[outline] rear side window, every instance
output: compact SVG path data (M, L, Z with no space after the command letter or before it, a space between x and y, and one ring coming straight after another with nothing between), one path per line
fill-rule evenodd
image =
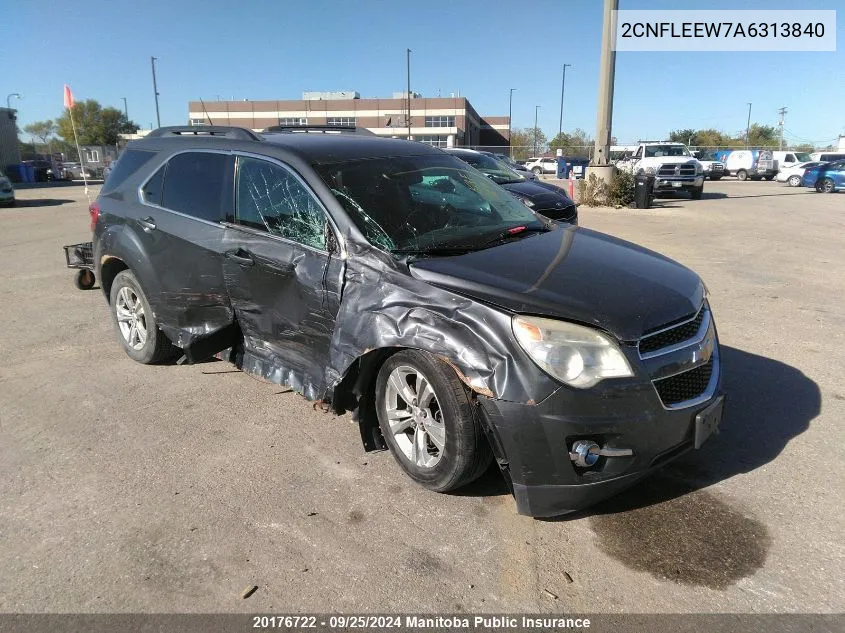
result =
M164 174L166 169L166 165L160 168L147 182L143 188L143 196L145 201L149 203L161 206L162 189L164 181Z
M175 156L168 161L160 206L194 217L213 222L217 222L225 218L230 211L233 200L234 159L230 155L206 152L186 152Z
M101 193L108 193L116 189L130 176L155 155L155 152L139 150L125 150L117 161L102 188Z

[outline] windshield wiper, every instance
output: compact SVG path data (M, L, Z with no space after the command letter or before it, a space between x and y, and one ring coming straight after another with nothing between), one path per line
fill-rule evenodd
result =
M544 233L552 230L545 226L536 226L518 225L504 230L498 233L494 236L481 244L481 247L486 247L513 238L520 239L529 235L539 233Z

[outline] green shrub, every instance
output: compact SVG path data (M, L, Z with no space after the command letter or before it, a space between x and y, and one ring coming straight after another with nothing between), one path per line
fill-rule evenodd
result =
M613 175L609 187L609 201L610 206L619 207L627 207L635 200L635 189L636 185L634 176L631 172L616 170Z
M635 199L635 180L631 172L614 170L609 184L601 180L594 174L590 174L588 178L578 180L576 189L578 202L583 205L592 207L597 206L628 207Z

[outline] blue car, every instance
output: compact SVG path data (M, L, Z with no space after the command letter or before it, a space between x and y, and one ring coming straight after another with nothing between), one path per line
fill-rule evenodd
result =
M804 187L813 187L819 192L830 193L845 190L845 160L833 161L835 162L825 163L805 171L803 176L802 183Z

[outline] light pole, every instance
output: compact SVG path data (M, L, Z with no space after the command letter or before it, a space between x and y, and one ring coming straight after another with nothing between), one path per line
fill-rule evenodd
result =
M155 68L155 62L158 58L151 57L152 74L154 93L156 109L157 123L157 127L161 127L160 122L159 103L158 99L159 93L157 90L157 86Z
M565 84L566 68L573 66L570 64L564 64L563 67L562 83L561 94L560 115L559 126L559 138L562 133L562 120L563 112L564 96Z
M590 171L602 180L608 182L612 173L612 169L609 165L609 152L612 135L612 115L614 88L616 52L613 47L614 31L614 15L618 7L618 0L604 0L602 38L602 48L599 79L599 89L594 150L591 165L595 168Z
M745 135L745 139L744 143L747 150L748 144L750 124L751 111L752 103L750 102L746 105L748 105L748 112L747 125Z
M7 104L7 109L11 110L11 107L10 102L12 97L14 97L18 99L19 100L23 98L21 94L19 93L12 93L7 96L6 100Z
M127 99L126 97L122 97L122 99L124 103L124 111L127 122L129 121L128 112Z
M513 92L518 89L512 88L511 87L509 95L509 120L508 129L509 135L508 139L509 153L511 159L513 159L512 136L512 104Z
M407 122L408 128L408 138L410 141L412 136L411 131L411 94L410 71L410 55L412 51L409 47L406 51L406 66L407 88L407 101L408 99L407 108L408 118Z
M535 114L534 139L534 157L536 157L538 152L537 148L538 138L538 127L537 123L538 115L538 111L541 106L535 104Z

